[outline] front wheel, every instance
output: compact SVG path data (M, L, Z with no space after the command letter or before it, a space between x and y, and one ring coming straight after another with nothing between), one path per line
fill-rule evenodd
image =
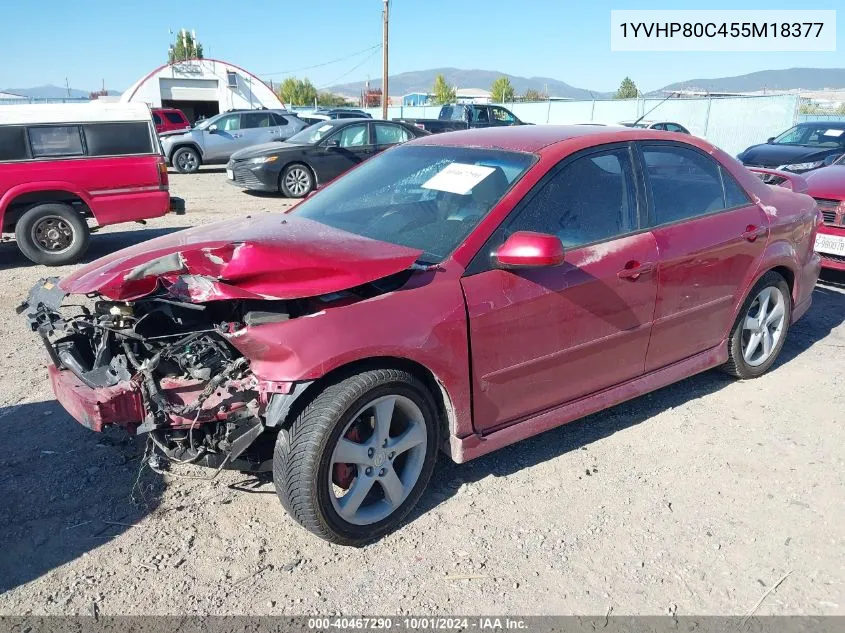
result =
M281 174L280 187L283 194L288 197L295 198L300 198L304 197L313 190L315 185L313 174L308 166L301 164L293 164L286 167Z
M385 369L363 372L328 386L307 405L289 428L279 432L273 462L274 484L282 504L298 523L321 538L339 544L359 546L375 540L398 527L419 499L433 472L439 439L439 427L435 405L426 387L410 373L400 370Z
M47 265L61 265L75 263L84 255L88 247L90 232L86 222L82 215L69 205L61 203L43 203L35 206L26 211L17 223L15 233L19 249L27 258L36 263Z
M179 173L187 174L196 173L199 169L201 162L200 154L194 149L190 147L184 147L179 149L173 154L172 163Z
M763 374L774 364L782 349L785 342L790 323L792 306L789 286L780 274L770 271L757 282L747 297L729 337L728 343L729 358L724 368L727 373L743 379L755 378Z

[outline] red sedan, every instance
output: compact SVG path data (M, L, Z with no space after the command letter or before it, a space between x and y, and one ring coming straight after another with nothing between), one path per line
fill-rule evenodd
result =
M821 267L837 270L845 271L845 162L844 157L832 165L804 174L808 187L808 193L815 198L825 221L819 229L814 248L821 256Z
M160 453L177 462L273 472L280 501L298 522L325 540L360 545L395 529L422 495L440 449L460 463L716 366L739 378L759 377L775 363L791 325L808 310L821 264L812 247L821 218L811 196L762 183L735 160L702 140L685 135L636 129L528 126L474 130L421 138L382 153L304 201L291 214L246 218L177 233L110 255L63 279L40 282L20 309L43 338L52 360L48 370L57 398L77 420L96 431L112 423L149 436ZM85 308L60 306L71 293L73 305L91 299Z

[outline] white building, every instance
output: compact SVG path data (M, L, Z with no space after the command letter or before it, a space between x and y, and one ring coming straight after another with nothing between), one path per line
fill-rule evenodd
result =
M253 74L231 63L213 59L200 59L164 65L152 71L124 92L121 98L121 102L141 102L153 107L169 107L181 109L192 122L202 116L206 118L225 111L235 109L284 108L283 103L270 87Z
M492 102L492 93L486 90L475 88L460 88L456 90L456 101L459 103L466 103L487 104Z

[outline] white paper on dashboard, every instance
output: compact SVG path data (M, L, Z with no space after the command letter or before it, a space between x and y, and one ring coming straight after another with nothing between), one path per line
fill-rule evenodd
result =
M423 188L430 189L464 195L468 194L478 183L495 171L494 167L457 163L451 163L423 184Z
M823 136L832 136L837 137L842 135L845 130L839 129L829 129L824 132Z

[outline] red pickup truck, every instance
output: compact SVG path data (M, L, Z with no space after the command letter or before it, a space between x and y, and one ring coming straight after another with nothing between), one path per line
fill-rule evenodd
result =
M149 108L142 104L86 104L17 105L0 107L0 225L3 233L13 233L20 251L33 262L49 265L61 265L78 261L86 253L90 233L106 225L160 217L171 211L184 214L184 201L170 196L167 170Z

